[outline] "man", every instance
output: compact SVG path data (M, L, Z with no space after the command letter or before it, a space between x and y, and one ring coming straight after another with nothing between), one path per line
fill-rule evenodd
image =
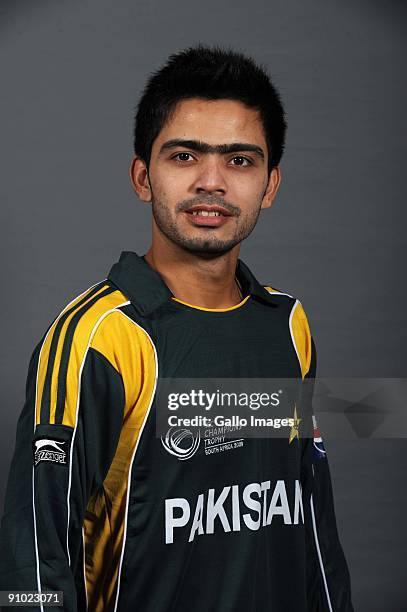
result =
M129 173L138 198L152 205L152 244L144 257L125 251L106 277L70 302L55 319L35 349L29 366L26 403L20 417L1 533L1 588L9 590L63 591L65 610L169 612L190 610L200 611L352 612L349 574L337 534L328 464L321 445L301 436L242 440L231 450L220 435L222 452L208 452L207 444L189 429L156 436L157 379L232 378L291 378L305 381L315 377L316 360L315 347L301 302L286 293L262 286L238 256L241 242L253 231L261 210L271 206L281 181L279 164L283 151L286 125L280 97L263 69L240 53L200 45L171 56L167 64L151 77L138 106L135 128L135 155Z

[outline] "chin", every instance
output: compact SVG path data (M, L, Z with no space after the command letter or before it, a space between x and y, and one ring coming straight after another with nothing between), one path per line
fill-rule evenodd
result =
M177 244L182 248L187 251L207 258L219 256L224 254L228 252L235 246L235 242L231 243L213 244L206 242L190 242L180 241L182 242Z

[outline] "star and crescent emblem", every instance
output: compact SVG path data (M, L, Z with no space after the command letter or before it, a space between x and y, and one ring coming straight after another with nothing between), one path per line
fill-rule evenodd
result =
M296 405L295 404L294 413L294 422L291 428L290 432L289 441L289 445L296 437L299 441L299 425L301 420L297 415Z

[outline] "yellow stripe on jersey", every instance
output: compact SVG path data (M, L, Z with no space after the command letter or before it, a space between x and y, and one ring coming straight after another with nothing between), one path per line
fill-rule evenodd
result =
M91 341L91 347L102 353L121 375L125 390L126 402L124 416L124 424L126 425L128 419L134 419L134 407L143 401L145 392L145 379L155 371L154 349L149 337L145 331L120 311L112 311L100 324ZM136 417L140 419L131 426L140 427L144 417L138 412ZM149 373L144 372L145 367L149 369Z
M110 286L104 283L96 293L90 289L72 302L58 316L51 327L43 343L39 360L36 400L36 424L41 423L41 407L43 400L44 387L48 369L52 367L50 395L50 405L49 418L45 421L55 425L55 414L58 390L58 386L61 382L60 374L61 358L65 342L70 342L66 335L70 323L75 316L80 316L75 326L71 342L67 372L62 424L75 427L79 387L79 381L81 370L91 335L98 321L106 312L126 302L127 298L118 290L101 297L103 292ZM58 340L54 359L50 355L50 351L53 340ZM58 328L60 335L54 337ZM57 324L64 320L63 326ZM89 307L92 300L96 301ZM83 315L79 315L83 310Z
M178 298L172 297L173 300L182 304L190 307L197 310L212 312L225 312L233 310L238 308L245 304L251 296L247 295L246 297L242 299L239 303L230 307L222 308L208 308L194 305L187 302L183 301Z
M291 325L293 338L301 366L302 378L308 373L311 361L311 334L307 318L301 303L297 300L294 306L294 311L291 320Z
M116 592L121 555L123 550L129 479L131 464L144 422L152 402L155 389L157 370L155 350L149 337L144 330L120 312L114 312L109 315L99 327L92 341L92 347L103 353L113 366L121 373L126 393L126 405L123 425L117 449L109 471L102 486L89 501L84 520L85 561L85 574L89 609L99 612L113 609Z
M64 308L52 324L42 345L39 359L37 385L36 390L36 424L40 423L42 401L45 381L47 370L49 366L51 344L55 334L57 326L61 319L66 314L68 310L72 308L74 313L77 309L74 307L81 303L85 303L90 299L91 295L98 295L108 286L104 284L95 294L93 294L92 287L78 296ZM53 399L55 403L55 388L53 393L51 387L51 406ZM58 367L52 369L58 371Z
M291 330L293 339L300 364L302 376L303 379L309 370L311 361L311 333L307 317L301 303L298 299L292 308L294 308L291 319ZM269 291L269 293L283 293L278 290L270 286L265 286L265 289Z
M70 355L67 373L67 392L65 396L65 401L64 414L62 422L64 425L75 426L79 388L79 378L78 374L81 370L88 346L91 341L92 334L96 332L95 326L101 323L102 317L108 316L108 313L119 306L128 302L127 298L118 290L112 293L99 298L80 318L75 328L74 339ZM51 422L52 424L54 416L51 411Z

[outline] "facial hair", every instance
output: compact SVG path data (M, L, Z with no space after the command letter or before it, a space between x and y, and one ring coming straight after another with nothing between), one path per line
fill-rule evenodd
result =
M215 257L226 253L250 235L254 228L261 210L260 205L249 213L243 218L240 208L217 197L201 195L178 203L175 208L175 212L173 215L165 201L157 199L152 193L152 211L154 219L159 229L169 240L189 252L194 253L203 257ZM185 210L197 203L205 203L211 205L217 204L224 207L233 215L238 219L235 232L233 236L227 240L220 239L214 234L214 230L208 229L204 229L209 235L200 237L190 237L183 234L180 230L176 223L175 218L176 213Z

